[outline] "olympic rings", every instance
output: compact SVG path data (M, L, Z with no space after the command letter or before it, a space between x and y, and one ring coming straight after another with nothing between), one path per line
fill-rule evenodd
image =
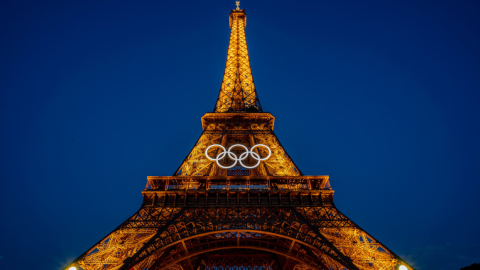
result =
M233 168L238 162L244 167L248 169L252 169L257 167L261 161L266 160L271 156L271 151L269 147L265 145L261 144L254 145L250 150L245 146L240 144L237 144L230 146L227 151L224 146L217 144L208 146L205 152L205 156L210 160L215 161L220 168L227 169ZM265 147L269 153L267 157L261 158L259 154L252 151L257 147L261 147L259 146ZM216 158L213 158L208 155L208 150L212 147L219 147L224 151L218 154ZM250 153L253 159L257 160L257 163L253 166L249 166L245 165L242 161L246 159ZM219 163L219 161L225 158L227 154L230 159L234 160L233 164L229 166L224 166ZM235 147L240 147L244 148L246 152L242 153L238 158L235 153L230 152L230 150Z

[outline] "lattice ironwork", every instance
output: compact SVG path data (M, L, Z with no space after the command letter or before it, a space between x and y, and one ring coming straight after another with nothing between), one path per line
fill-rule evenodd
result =
M227 176L246 176L250 175L250 171L246 169L242 169L236 168L235 169L231 169L227 171Z
M230 21L231 33L227 56L226 65L220 92L213 112L245 111L261 112L262 110L256 91L252 75L249 58L245 33L246 21L246 13L242 10L232 10L230 17Z
M227 249L205 254L202 258L199 267L203 270L277 270L281 269L277 261L276 255L264 251L241 249Z
M233 204L219 202L218 196L212 196L218 204L214 207L196 206L185 206L187 195L166 199L168 191L149 191L144 197L144 204L139 211L108 236L79 258L78 265L85 269L167 269L184 264L183 269L196 269L203 255L231 249L246 249L263 251L284 259L275 261L277 265L284 267L288 265L303 269L394 269L399 262L399 258L337 210L330 200L332 196L319 196L323 201L310 200L308 195L304 199L294 200L294 196L303 197L293 190L288 196L283 197L276 191L271 191L278 200L269 200L269 205L259 207L253 195L251 205L242 205L240 201L232 199ZM329 190L320 191L316 189L316 193L334 193ZM154 192L157 199L150 199ZM297 206L299 200L303 206Z
M302 270L318 269L329 270L395 270L401 263L410 270L414 269L338 210L335 206L328 176L305 176L294 163L273 132L274 118L271 114L262 112L252 79L245 36L246 15L241 9L230 13L231 35L224 78L214 113L207 113L202 118L203 132L190 152L172 176L149 176L143 195L142 207L131 217L69 265L86 270L143 270L150 269L195 270L225 269ZM271 148L271 157L253 169L239 168L223 169L205 156L206 148L214 143L227 147L241 143L250 149L253 145L262 144ZM264 148L256 148L256 154L261 157L267 156ZM218 148L210 151L209 156L214 157L219 154ZM245 163L255 162L246 158ZM227 155L225 162L230 162Z
M250 171L250 175L292 176L301 175L301 171L294 163L283 147L273 131L274 117L269 113L242 113L238 114L228 113L209 113L202 117L202 122L204 130L197 142L175 173L175 175L194 176L224 176L228 175L228 170L220 168L215 162L208 159L205 155L205 151L209 145L218 144L228 147L234 144L242 144L249 148L257 144L267 145L272 151L271 157L256 168ZM255 151L261 156L266 156L264 148L256 148ZM210 150L209 156L214 157L219 153L218 148ZM227 155L226 164L230 162Z

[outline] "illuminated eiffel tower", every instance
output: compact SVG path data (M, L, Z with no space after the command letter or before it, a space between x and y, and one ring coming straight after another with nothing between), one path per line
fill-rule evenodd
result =
M414 270L411 266L344 215L335 206L328 176L305 176L295 164L281 144L273 131L275 118L269 113L263 112L252 77L245 34L246 14L244 10L240 10L237 3L237 9L230 12L229 19L231 33L225 70L219 95L212 113L207 113L201 118L203 131L195 145L172 176L149 176L141 207L136 213L70 264L66 269L118 269L122 270L165 269L203 270L210 269L352 269Z

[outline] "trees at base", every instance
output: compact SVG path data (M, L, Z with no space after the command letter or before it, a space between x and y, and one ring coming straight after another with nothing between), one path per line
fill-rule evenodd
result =
M461 268L460 270L480 270L480 265L479 263L475 263L471 265L466 267Z

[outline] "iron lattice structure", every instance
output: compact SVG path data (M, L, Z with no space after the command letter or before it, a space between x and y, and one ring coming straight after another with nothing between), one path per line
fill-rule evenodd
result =
M304 176L282 146L273 131L275 117L262 111L252 78L245 36L246 16L245 11L236 9L230 13L231 34L224 77L214 112L205 114L202 118L203 131L193 148L172 176L148 177L141 208L131 217L69 265L86 270L115 269L188 269L192 270L227 269L293 269L302 270L313 269L390 270L397 269L401 264L412 270L408 264L339 211L335 206L328 176ZM228 147L237 143L249 147L262 143L271 149L271 156L254 169L240 168L224 169L205 156L206 148L214 143ZM258 156L265 158L267 149L255 148ZM210 156L217 157L220 153L217 147L209 151ZM225 163L232 162L232 157L226 156ZM254 163L251 157L244 160L249 164Z
M253 80L248 53L245 33L246 21L246 13L242 10L232 10L230 16L230 21L231 33L225 70L219 95L213 112L246 111L262 111L260 103L256 91Z

